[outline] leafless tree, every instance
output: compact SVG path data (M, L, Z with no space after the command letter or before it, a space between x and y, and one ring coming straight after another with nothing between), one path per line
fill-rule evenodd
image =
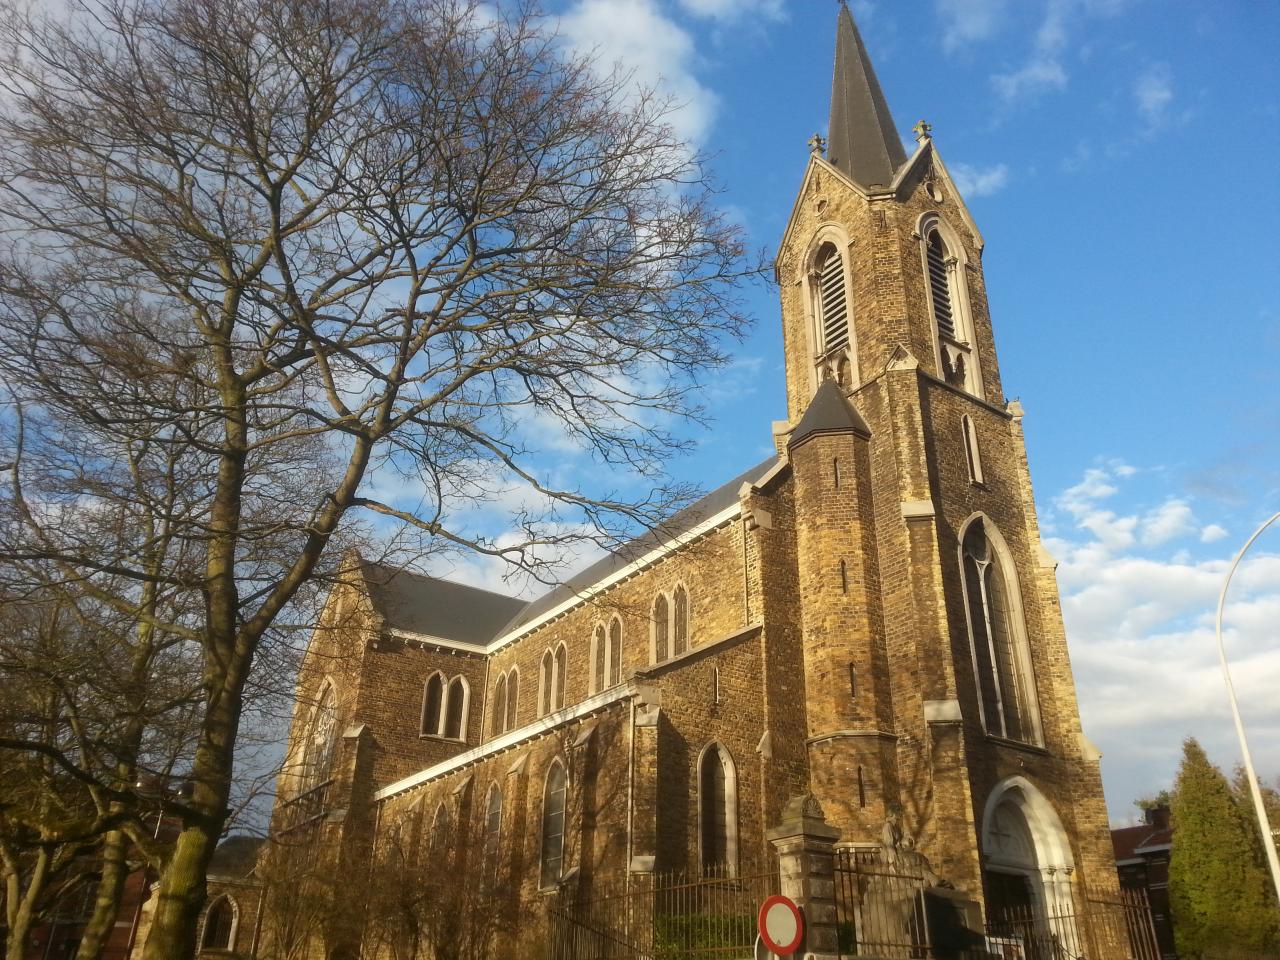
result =
M678 421L697 416L698 377L724 359L721 340L742 328L735 284L757 268L745 263L739 232L717 214L703 162L671 133L668 104L567 53L536 9L520 1L498 9L470 0L75 0L64 20L6 9L0 27L0 373L9 396L0 464L13 464L0 510L0 560L39 566L108 609L199 653L199 735L191 755L192 796L168 804L183 826L174 844L154 851L159 899L144 956L158 960L192 956L208 863L226 821L245 692L263 655L312 610L311 593L355 534L359 512L393 519L417 535L416 549L480 551L542 575L548 550L583 540L610 543L667 514L689 491L659 482ZM642 473L656 492L631 498L550 471L521 441L532 422L553 424L602 464ZM466 508L516 484L540 505L511 518L521 536L496 540L476 533ZM101 504L129 533L112 539L80 525ZM399 478L413 481L416 506L377 493Z

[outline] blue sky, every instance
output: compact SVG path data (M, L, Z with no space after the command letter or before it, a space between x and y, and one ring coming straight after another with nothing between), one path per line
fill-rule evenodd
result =
M853 6L901 133L924 117L987 239L985 267L1005 389L1024 403L1030 460L1048 546L1057 558L1086 733L1100 746L1112 819L1129 819L1132 799L1170 784L1184 735L1197 735L1224 768L1238 760L1212 644L1212 613L1226 563L1258 523L1280 507L1280 270L1280 57L1280 6L1272 2L1153 0L855 0ZM837 5L835 0L564 0L556 5L567 40L675 94L685 104L674 120L681 132L712 153L726 203L759 247L775 250L805 167L808 137L826 128ZM676 475L713 487L761 458L770 448L770 421L785 417L778 306L773 290L750 295L757 325L707 398L716 422L692 455L673 465ZM1272 779L1280 770L1280 533L1263 540L1238 580L1229 615L1238 682L1262 772ZM455 570L463 578L492 582L492 569Z

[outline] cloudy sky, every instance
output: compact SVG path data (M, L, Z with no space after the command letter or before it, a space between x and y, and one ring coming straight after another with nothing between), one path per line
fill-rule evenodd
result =
M1132 799L1170 784L1183 736L1196 735L1225 768L1238 760L1213 644L1213 610L1228 560L1261 521L1280 508L1280 240L1280 60L1280 4L1248 0L883 0L855 0L854 6L901 133L925 117L988 240L985 264L1005 388L1024 403L1031 466L1048 547L1056 555L1086 733L1100 746L1112 818L1127 821ZM563 0L553 4L569 41L674 93L685 104L675 120L682 133L713 154L727 204L760 248L775 249L806 163L808 137L827 126L836 0ZM775 294L761 290L752 300L757 326L708 396L716 421L676 474L712 487L760 459L770 447L769 421L786 416ZM1237 681L1261 769L1271 779L1280 771L1280 535L1263 538L1236 583L1227 619ZM459 568L458 576L484 580L489 572Z

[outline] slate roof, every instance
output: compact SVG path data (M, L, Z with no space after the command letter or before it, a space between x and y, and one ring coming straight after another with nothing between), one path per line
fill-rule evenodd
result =
M375 610L394 628L480 647L485 646L507 622L526 606L526 601L447 580L369 562L364 570Z
M743 483L756 481L776 465L777 457L771 457L736 477L676 514L659 528L640 537L588 567L531 603L507 624L498 636L509 632L533 620L642 556L659 545L689 531L705 520L737 502L739 490Z
M688 532L702 522L737 502L738 492L744 482L756 482L777 464L777 457L770 457L678 512L664 524L596 562L531 602L427 575L373 563L365 563L365 573L374 607L392 628L448 640L482 649L494 640L530 622L631 563L659 545Z
M833 380L825 380L819 387L805 412L788 440L788 446L792 447L813 434L852 432L869 437L870 430L865 421Z
M240 878L246 877L255 866L259 849L264 841L260 838L244 835L233 835L225 838L218 845L211 859L207 872L209 876Z
M862 39L848 7L842 2L838 17L836 59L833 80L827 159L855 182L865 187L890 184L897 172L906 162L906 153Z

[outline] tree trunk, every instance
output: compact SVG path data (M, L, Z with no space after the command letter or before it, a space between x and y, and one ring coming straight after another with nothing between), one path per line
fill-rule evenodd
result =
M121 830L112 830L104 836L101 849L101 877L97 885L92 912L82 934L82 938L74 960L98 960L115 928L125 881L128 874L126 837Z
M39 850L26 887L19 896L10 896L7 914L8 927L4 957L20 959L25 957L31 928L36 918L35 906L43 895L49 872L50 858L47 851Z
M206 900L206 871L218 839L218 832L211 832L198 822L184 826L176 841L172 854L164 864L156 888L156 905L143 953L143 960L189 960L196 955L196 934L200 913Z

